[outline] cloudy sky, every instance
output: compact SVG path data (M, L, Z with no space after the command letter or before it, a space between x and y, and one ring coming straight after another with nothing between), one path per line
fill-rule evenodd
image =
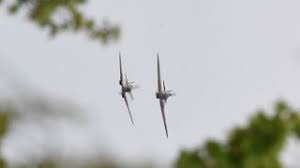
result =
M223 0L201 1L192 0L178 1L99 0L90 0L83 10L90 16L100 21L107 19L120 25L122 29L122 37L117 43L103 47L99 43L90 41L84 35L67 33L53 40L48 37L46 32L40 30L20 16L8 16L1 7L0 17L1 23L0 40L1 48L0 53L1 65L19 75L25 83L47 95L69 101L81 107L83 114L90 122L83 128L71 125L56 135L63 135L62 142L56 143L66 150L77 149L90 152L96 147L108 151L123 159L135 160L136 157L165 163L174 160L182 147L195 147L209 137L222 138L234 125L241 124L257 109L262 108L270 109L272 104L279 98L284 98L296 107L300 107L300 77L300 47L300 2L296 0L255 0L249 1ZM155 98L156 84L156 55L159 51L161 58L162 74L168 88L172 89L178 94L169 100L166 111L170 138L166 140L158 102ZM124 68L130 80L135 81L142 87L134 92L135 100L130 103L136 125L132 126L123 101L119 95L118 74L118 51L123 53ZM25 158L34 151L26 150L36 136L23 135L22 143L16 132L7 143L5 150L9 157L18 153L18 158ZM35 130L28 126L28 131L41 137L45 134L42 130Z

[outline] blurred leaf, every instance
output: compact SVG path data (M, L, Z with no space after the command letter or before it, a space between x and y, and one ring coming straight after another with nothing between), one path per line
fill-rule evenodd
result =
M38 164L37 167L38 168L54 168L58 167L55 162L48 160L50 161L45 160L47 161L44 161Z
M224 144L216 141L207 141L202 148L189 151L184 150L180 155L179 158L175 164L175 167L180 168L222 168L280 168L283 166L280 162L280 155L289 136L295 133L299 139L300 135L300 125L299 112L291 108L283 101L279 101L274 107L275 115L268 115L262 111L257 112L250 120L248 125L241 127L237 127L232 130Z
M185 150L181 152L179 158L176 162L176 165L174 165L178 168L199 168L204 167L204 164L200 157L198 156L198 152L196 151L187 151Z
M283 101L280 101L276 103L275 106L275 112L277 113L281 113L288 109L288 105Z
M7 168L8 167L4 159L0 158L0 168Z
M0 138L4 138L3 137L6 133L7 132L10 121L10 116L9 112L3 111L5 112L0 112Z
M119 26L110 24L105 24L101 26L96 26L95 21L85 16L78 8L87 2L84 0L14 0L8 7L10 13L14 14L18 13L21 9L25 9L26 16L34 23L40 27L48 30L50 35L53 36L66 31L80 32L84 32L92 39L97 40L105 44L109 42L114 41L118 39L120 35L120 31Z

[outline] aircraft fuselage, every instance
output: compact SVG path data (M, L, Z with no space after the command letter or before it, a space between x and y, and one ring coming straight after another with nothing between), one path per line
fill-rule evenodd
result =
M130 93L132 90L133 86L123 86L121 90L121 94L124 99L126 93Z
M132 89L132 87L122 87L122 92L130 92Z
M161 93L159 92L156 93L156 98L159 99L163 99L164 100L169 99L167 98L172 95L169 94L164 92Z
M122 92L131 92L133 88L134 87L130 85L128 86L122 86Z

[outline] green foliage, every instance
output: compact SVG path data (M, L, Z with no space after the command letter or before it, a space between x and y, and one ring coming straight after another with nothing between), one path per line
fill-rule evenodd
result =
M284 147L286 141L288 137L294 134L300 137L300 123L299 112L291 108L284 102L280 101L274 106L275 114L267 116L265 112L258 112L255 116L251 118L248 125L244 127L238 127L232 130L228 137L227 141L223 143L212 140L205 143L200 149L188 150L183 150L174 166L178 168L253 168L281 168L282 166L279 160L280 154Z
M120 30L118 26L109 24L108 22L104 22L101 27L95 25L95 21L91 19L86 17L78 8L86 2L86 0L14 0L12 4L10 4L9 8L9 12L12 14L18 13L22 9L26 9L26 13L29 19L40 27L43 28L48 29L50 35L54 36L58 34L65 31L72 31L77 32L79 31L84 32L92 39L98 40L104 43L107 43L118 38L120 34ZM0 0L0 2L4 0Z
M202 167L206 166L203 164L205 164L201 157L199 157L197 150L189 151L184 150L184 151L181 152L180 157L176 164L176 167L181 168L185 168L186 165L189 168L195 168Z
M55 162L51 161L44 161L40 163L37 165L37 168L56 168L57 166Z
M0 141L6 133L8 129L8 127L10 120L10 114L8 112L4 111L0 112Z
M1 105L0 103L0 143L2 139L6 134L8 130L9 125L11 121L12 108L7 104L2 103ZM1 160L0 162L1 164Z
M2 105L1 107L0 105L0 144L3 138L6 134L8 130L9 125L11 121L11 117L10 108L7 106ZM6 168L7 166L6 162L2 157L1 155L0 158L0 168ZM0 145L2 145L1 143Z
M8 167L4 159L2 158L0 158L0 168L7 168Z

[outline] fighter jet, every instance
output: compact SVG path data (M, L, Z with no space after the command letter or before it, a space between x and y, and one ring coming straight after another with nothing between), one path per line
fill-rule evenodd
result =
M134 98L132 92L132 90L138 88L138 86L134 84L136 83L134 82L129 82L127 78L127 76L125 73L123 78L122 66L121 53L119 53L119 61L120 73L120 77L119 84L121 87L121 92L120 92L122 97L125 101L126 106L129 113L132 124L134 125L134 123L131 112L129 107L128 100L126 94L127 93L128 93L133 101Z
M162 116L164 124L166 135L168 139L168 132L166 120L165 111L165 104L166 104L168 99L170 96L174 96L176 94L171 90L166 90L165 84L164 80L162 83L161 80L160 65L159 58L159 54L157 54L157 64L158 82L158 91L156 93L156 98L160 100L159 101L161 109ZM162 85L163 82L163 87Z

